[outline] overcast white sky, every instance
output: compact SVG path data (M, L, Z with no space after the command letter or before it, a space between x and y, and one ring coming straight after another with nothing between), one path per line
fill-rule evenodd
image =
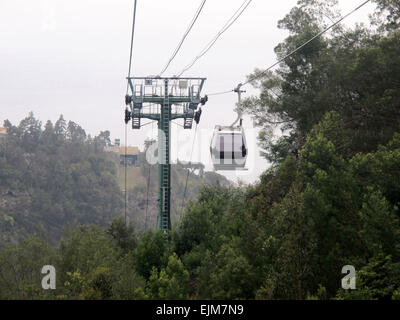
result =
M0 122L7 118L15 125L31 111L44 123L48 118L54 122L61 113L67 119L79 123L88 133L95 135L102 130L111 130L112 139L120 138L123 143L124 131L123 112L128 64L133 0L0 0ZM257 67L266 67L276 61L273 49L287 34L277 28L277 23L297 2L293 0L269 1L265 0L253 0L247 10L206 55L185 75L207 77L204 94L232 89ZM182 36L201 0L138 0L133 73L138 76L157 74L163 67ZM175 74L188 64L221 28L244 0L208 0L197 22L178 55L165 75L169 76ZM200 160L207 163L209 157L208 150L209 136L215 125L229 125L235 118L233 110L237 97L233 94L211 97L203 110L193 161ZM240 179L251 183L268 167L268 163L258 156L251 120L246 118L243 124L249 133L247 138L250 150L247 172L239 173ZM172 159L189 160L189 152L181 148L177 152L176 144L190 146L194 131L187 131L172 125ZM145 138L151 128L148 126L139 131L129 130L128 144L142 146ZM373 12L373 5L367 5L347 20L348 24L367 20L368 14ZM340 7L344 15L360 4L362 0L340 0ZM247 94L257 93L250 87L246 87ZM235 179L235 175L227 173L228 178Z

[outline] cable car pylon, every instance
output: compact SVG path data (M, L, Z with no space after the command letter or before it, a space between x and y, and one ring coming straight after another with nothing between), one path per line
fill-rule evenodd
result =
M131 94L126 94L125 101L126 106L125 115L125 122L132 120L132 129L141 129L141 119L145 118L158 121L158 185L159 189L158 196L158 228L165 233L171 229L170 206L171 208L171 156L170 152L171 146L171 120L182 118L184 123L184 129L192 129L193 118L197 123L201 113L199 104L203 105L208 101L207 96L201 98L201 92L206 78L180 78L174 77L170 78L154 77L129 77L127 78Z

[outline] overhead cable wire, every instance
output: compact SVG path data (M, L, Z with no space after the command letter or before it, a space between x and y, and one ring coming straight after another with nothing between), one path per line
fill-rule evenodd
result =
M132 62L133 50L134 38L135 30L136 12L137 4L137 0L134 0L134 7L132 25L131 39L130 50L129 64L128 73L128 78L130 78L131 74ZM128 93L129 85L129 80L127 83L126 93Z
M313 37L292 51L263 71L254 77L252 78L250 77L247 81L242 84L245 85L255 80L263 75L269 71L276 66L283 62L288 58L309 44L313 41L321 36L336 26L348 17L360 9L372 0L367 0L347 14Z
M155 121L151 121L144 124L141 124L141 128L142 127L152 124L158 120L153 120Z
M184 128L184 126L176 122L172 121L170 121L176 125L181 127Z
M234 90L226 90L228 91L219 92L208 94L206 95L208 96L212 96L221 95L229 93L234 92Z
M148 212L149 198L149 194L151 178L151 170L152 166L150 163L149 166L147 181L146 203L145 218L145 222L144 231L146 231L147 227Z
M184 72L185 72L191 68L194 64L210 50L222 34L225 33L242 14L246 9L252 1L253 0L245 0L242 4L228 20L217 34L202 50L194 59L191 63L186 66L178 75L179 78Z
M183 212L187 190L189 174L190 174L190 168L187 169L187 174L186 179L184 191L182 202L181 209ZM193 137L193 141L190 158L189 165L191 164L192 160L193 153L196 139L196 135L198 126L198 124L196 124L194 138Z
M125 226L127 223L127 142L127 124L125 124L125 149L124 154L125 152L124 161L124 188L125 186L124 191L124 216Z
M157 76L161 76L168 68L170 64L176 56L181 48L185 40L192 29L198 18L207 0L203 0L201 3L194 16L183 36L181 40L170 58L167 63L162 70Z
M128 145L127 138L127 121L125 124L125 134L124 167L124 188L125 186L124 195L124 214L125 226L127 223L127 143ZM130 52L129 60L128 75L129 79L131 75L133 50L135 25L136 17L137 0L134 0L134 8L133 12L132 29L131 35ZM128 94L129 86L129 81L127 81L126 94Z
M147 228L148 213L149 199L149 195L151 179L151 174L152 164L149 163L149 167L147 181L146 203L145 218L145 225L144 229L146 232ZM153 125L155 121L153 121L147 124L152 124L151 131L151 137L150 142L153 142ZM148 150L149 149L146 149L146 153ZM147 146L150 147L150 146L151 145Z
M243 86L259 78L265 74L276 66L283 62L288 58L309 44L313 41L321 36L336 26L348 17L360 9L372 0L368 0L364 2L347 14L313 37L292 51L264 70L253 77L250 77L247 81L242 84ZM234 90L228 90L226 91L208 94L208 96L217 95L221 95L229 93L233 91Z
M149 164L148 176L147 183L147 189L146 202L145 219L145 225L144 229L146 232L147 226L148 208L149 202L149 194L151 178L151 165Z

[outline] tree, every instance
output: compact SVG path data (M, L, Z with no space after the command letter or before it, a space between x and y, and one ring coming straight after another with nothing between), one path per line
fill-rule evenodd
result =
M26 152L30 153L34 151L38 145L41 133L41 122L34 117L33 112L30 112L28 116L20 122L18 129L19 129L21 142L23 148Z
M49 243L40 237L36 236L32 236L23 240L20 245L9 245L0 250L0 299L38 299L45 298L50 299L55 297L59 289L55 291L51 290L43 290L41 286L42 277L41 270L44 265L53 265L58 267L56 251ZM56 288L59 288L60 283L58 280Z
M113 238L116 243L116 245L120 248L125 252L131 252L136 248L137 242L136 236L134 232L134 228L132 224L126 225L122 217L114 218L110 226L106 232Z
M400 25L400 4L395 0L377 0L373 1L377 4L378 9L374 16L375 19L373 20L374 24L379 26L380 30L384 30L389 31L398 30L398 26Z
M148 296L152 299L189 299L189 272L185 268L178 256L174 252L168 259L168 263L166 267L161 269L159 273L155 267L153 266L150 277L148 283Z
M345 129L349 131L352 153L374 151L378 145L386 143L397 129L400 122L398 81L399 67L399 32L395 31L377 36L367 29L359 27L354 30L347 30L341 27L333 30L332 38L327 36L319 37L285 60L275 72L263 73L257 69L249 78L254 86L261 89L260 97L252 97L243 101L242 109L251 114L262 129L259 139L264 154L267 159L276 163L283 161L288 154L297 152L304 145L306 136L327 112L335 110L342 117ZM279 27L289 30L291 35L276 47L277 57L281 58L317 34L324 26L324 19L337 15L331 8L331 1L300 1L298 6L279 22ZM377 1L383 11L392 13L388 16L396 17L398 6L396 1ZM280 128L283 136L276 138L272 133L274 128Z
M62 141L65 140L66 136L66 122L62 114L59 118L56 122L54 128L56 136L58 141Z
M85 141L86 139L86 134L84 130L79 125L72 121L70 121L68 122L67 133L67 138L72 142L77 142L81 143Z
M169 249L166 243L165 238L161 231L155 231L149 230L143 234L139 241L138 245L134 251L135 268L139 275L140 275L146 279L149 279L153 269L159 270L167 264L168 251Z

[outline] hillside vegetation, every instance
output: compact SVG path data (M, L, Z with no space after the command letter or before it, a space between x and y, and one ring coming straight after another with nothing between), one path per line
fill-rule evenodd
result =
M67 123L61 116L54 125L49 121L44 125L31 114L15 126L5 120L5 124L8 134L0 143L0 246L9 243L18 243L19 240L31 235L41 235L56 245L68 224L72 227L85 224L95 224L102 227L109 225L114 217L124 215L124 167L119 165L119 159L116 154L103 151L105 145L110 143L108 130L93 138L86 135L84 130L77 124L71 121ZM146 224L147 186L149 166L141 153L139 167L128 167L128 204L127 217L135 226L136 232L148 228L156 228L157 212L157 166L152 166L150 172L148 215ZM171 174L173 187L172 216L174 222L182 211L183 190L185 185L187 171L173 165ZM191 173L189 177L186 201L195 197L200 187L205 184L213 184L219 182L223 185L230 184L223 176L210 172L202 178Z
M127 215L137 231L141 231L150 228L157 229L158 200L158 169L157 165L149 165L145 158L145 153L139 153L139 167L127 166L127 187L128 191L127 200ZM184 207L189 201L197 198L202 187L219 185L227 187L233 184L223 176L214 172L206 172L201 176L190 170L189 173L184 204L183 202L186 180L188 174L188 170L176 164L171 164L171 219L173 224L179 223L184 211ZM125 170L124 166L118 166L118 179L121 190L125 188Z
M153 230L137 234L134 224L126 225L120 217L105 228L93 225L67 229L57 247L38 237L28 238L18 245L8 246L0 251L0 298L105 299L377 299L385 300L400 299L400 10L400 2L396 0L373 0L377 7L370 27L360 25L353 29L338 26L288 58L273 72L263 73L257 70L250 77L252 84L260 89L260 95L247 99L240 107L254 118L261 131L259 141L263 154L273 164L254 185L236 187L219 185L202 187L194 200L188 203L182 220L166 235ZM333 0L299 0L297 5L279 23L279 27L289 31L289 36L276 47L277 57L282 57L321 31L337 17ZM57 290L40 290L40 268L45 264L53 264L57 270ZM110 177L107 162L88 161L99 178L104 180L111 190L119 187ZM342 289L342 267L352 265L356 270L356 290ZM115 213L96 204L98 219ZM272 133L276 126L282 129L282 136L274 137ZM23 179L27 171L9 171ZM72 203L68 210L82 210L81 206ZM11 163L26 162L25 158L14 157ZM2 173L8 184L15 183Z

